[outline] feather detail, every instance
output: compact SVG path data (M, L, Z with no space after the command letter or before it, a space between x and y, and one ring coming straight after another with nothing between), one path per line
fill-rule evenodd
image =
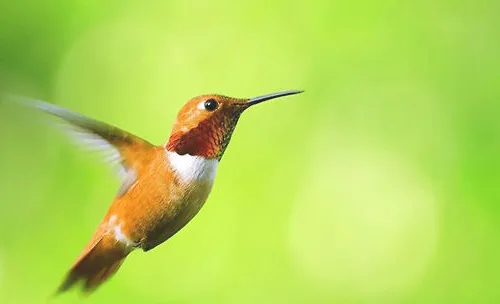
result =
M122 185L118 193L119 196L124 194L136 181L138 167L140 167L143 154L149 152L155 146L143 139L121 129L53 104L38 100L15 98L23 104L30 106L59 118L57 125L60 128L79 144L89 150L99 152L103 157L106 162L111 164L116 167L122 181Z

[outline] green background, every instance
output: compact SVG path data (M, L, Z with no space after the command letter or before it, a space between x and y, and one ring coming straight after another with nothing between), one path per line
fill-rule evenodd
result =
M88 303L500 303L500 1L246 1L33 1L3 1L0 5L0 89L53 102L116 125L158 144L165 142L178 110L187 99L205 93L218 93L238 97L248 97L288 89L305 89L306 93L262 104L244 113L220 165L212 195L198 216L183 230L160 247L148 253L136 252L129 257L117 275L88 299ZM46 303L87 241L109 205L119 185L112 172L96 156L74 147L66 137L46 124L35 114L0 100L0 303ZM76 291L51 300L54 304L81 301Z

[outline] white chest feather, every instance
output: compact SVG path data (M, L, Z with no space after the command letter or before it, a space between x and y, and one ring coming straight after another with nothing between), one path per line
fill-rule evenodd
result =
M170 164L172 168L184 182L189 183L197 181L201 181L203 182L208 181L212 183L215 177L216 171L218 164L218 160L214 159L207 159L203 157L199 156L193 156L188 154L180 155L174 152L167 151L167 157Z

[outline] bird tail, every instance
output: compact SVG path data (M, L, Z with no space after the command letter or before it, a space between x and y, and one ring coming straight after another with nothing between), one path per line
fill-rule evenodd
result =
M66 291L80 281L83 281L83 291L86 293L91 293L99 286L117 272L124 260L131 251L109 235L104 235L89 249L86 248L70 270L57 292L58 294Z

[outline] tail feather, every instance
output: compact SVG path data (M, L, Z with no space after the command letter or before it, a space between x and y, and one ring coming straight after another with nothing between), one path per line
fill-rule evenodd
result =
M104 236L89 250L88 250L81 255L69 272L66 278L59 288L57 293L61 293L66 291L81 281L83 281L83 291L89 293L93 291L104 282L117 272L117 271L130 251L125 247L114 239L108 236Z

